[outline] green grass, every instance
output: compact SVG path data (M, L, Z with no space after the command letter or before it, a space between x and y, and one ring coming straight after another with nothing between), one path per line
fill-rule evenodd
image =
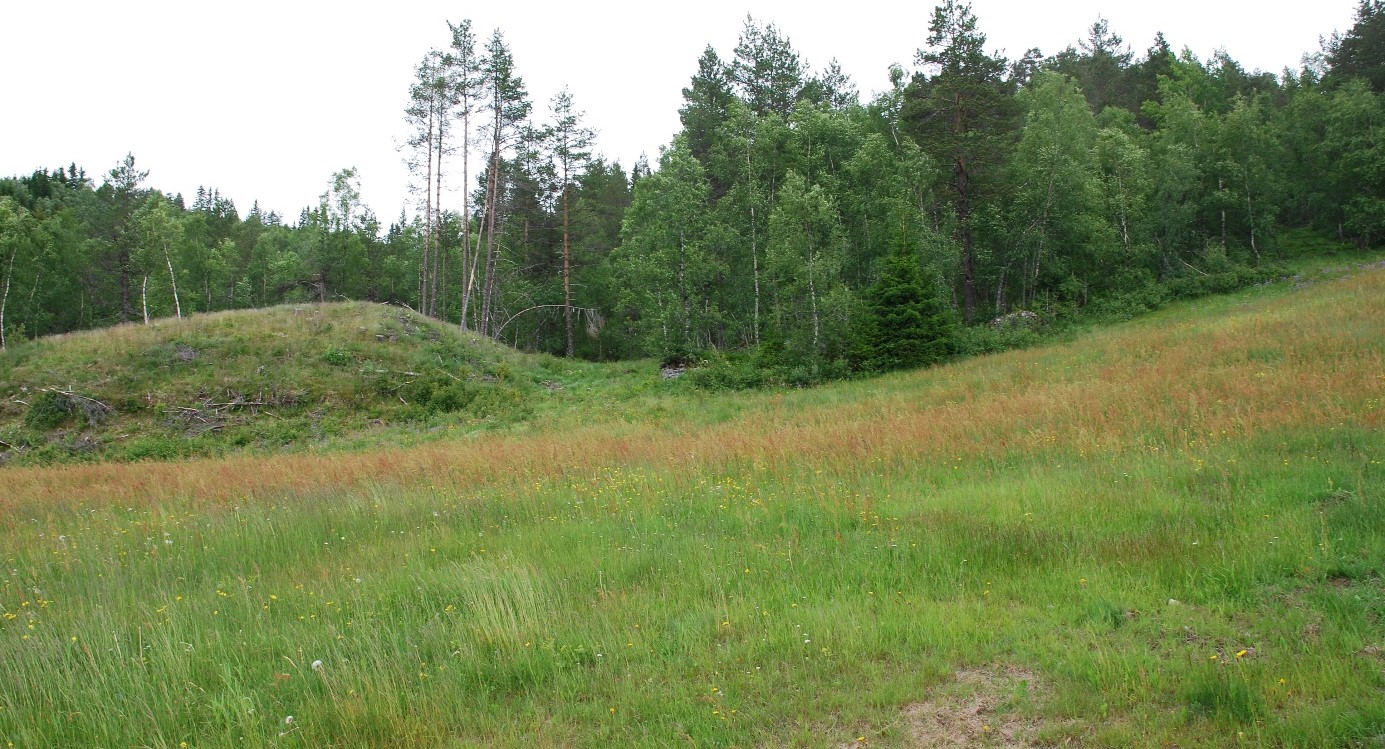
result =
M628 397L599 369L554 362L566 390L636 406L575 430L581 406L552 408L559 431L539 423L408 450L274 459L177 464L176 473L206 477L193 490L165 491L154 465L93 468L5 469L11 491L0 507L0 741L17 746L467 747L472 746L918 746L926 732L917 715L960 714L979 699L978 728L953 727L952 740L1002 746L1006 729L1033 745L1375 747L1385 740L1385 442L1379 398L1385 378L1385 273L1375 271L1299 289L1264 289L1166 309L1147 319L1094 331L1069 343L812 391L719 395L654 390ZM276 484L286 465L313 483ZM367 462L374 480L344 478Z
M175 508L79 507L45 516L14 517L6 535L3 640L0 734L20 746L97 745L318 746L357 742L380 746L573 744L830 745L862 735L887 746L905 739L898 712L948 680L953 669L999 663L1025 665L1053 685L1039 713L1050 721L1074 721L1092 745L1224 745L1240 731L1252 745L1324 746L1378 738L1385 725L1380 699L1385 510L1379 502L1385 441L1373 432L1327 433L1271 436L1199 450L1200 467L1183 455L1110 455L1082 460L1060 450L961 466L882 463L820 473L805 467L686 473L611 466L557 480L465 490L385 487L187 513Z
M642 401L666 390L652 364L603 365L524 355L403 309L363 303L285 306L264 310L221 313L49 338L23 344L0 356L0 458L13 465L44 465L77 462L186 459L239 453L270 454L288 451L352 449L382 445L416 444L449 436L497 431L579 412L614 421L643 408ZM91 419L62 400L68 391L111 408Z

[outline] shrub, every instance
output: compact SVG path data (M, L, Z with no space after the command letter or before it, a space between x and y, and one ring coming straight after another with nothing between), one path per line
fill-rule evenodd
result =
M687 371L683 376L686 382L694 389L706 391L734 391L754 389L765 386L767 382L765 373L747 356L735 356L733 357L717 358Z
M78 410L76 404L64 394L51 391L43 391L34 398L25 416L25 426L31 429L40 430L50 430L59 427L75 416Z
M334 366L345 366L353 363L353 358L349 351L331 345L322 356L323 361Z

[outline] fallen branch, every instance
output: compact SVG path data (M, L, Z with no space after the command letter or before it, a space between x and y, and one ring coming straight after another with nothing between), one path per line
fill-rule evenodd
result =
M41 391L55 394L67 399L68 403L79 408L90 426L94 426L103 418L115 412L114 408L96 399L81 395L69 390L63 390L59 388L40 388Z
M1191 265L1181 258L1176 258L1187 267L1204 276L1210 275L1209 274Z

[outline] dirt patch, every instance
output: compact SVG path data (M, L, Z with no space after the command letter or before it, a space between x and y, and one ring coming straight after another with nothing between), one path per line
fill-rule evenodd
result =
M1033 715L1035 702L1043 696L1044 687L1031 671L1009 666L999 666L985 669L971 669L958 671L953 682L935 688L929 698L905 708L906 746L921 747L968 747L977 746L1014 748L1039 746L1036 740L1041 724Z

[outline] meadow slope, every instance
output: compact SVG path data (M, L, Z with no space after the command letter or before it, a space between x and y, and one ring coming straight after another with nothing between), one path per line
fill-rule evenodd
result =
M810 391L727 395L661 395L587 426L571 411L549 427L356 453L256 455L179 462L4 468L0 481L0 740L15 746L849 746L1376 746L1385 740L1385 514L1381 393L1385 391L1385 271L1370 270L1302 289L1274 287L1182 305L1058 345Z

